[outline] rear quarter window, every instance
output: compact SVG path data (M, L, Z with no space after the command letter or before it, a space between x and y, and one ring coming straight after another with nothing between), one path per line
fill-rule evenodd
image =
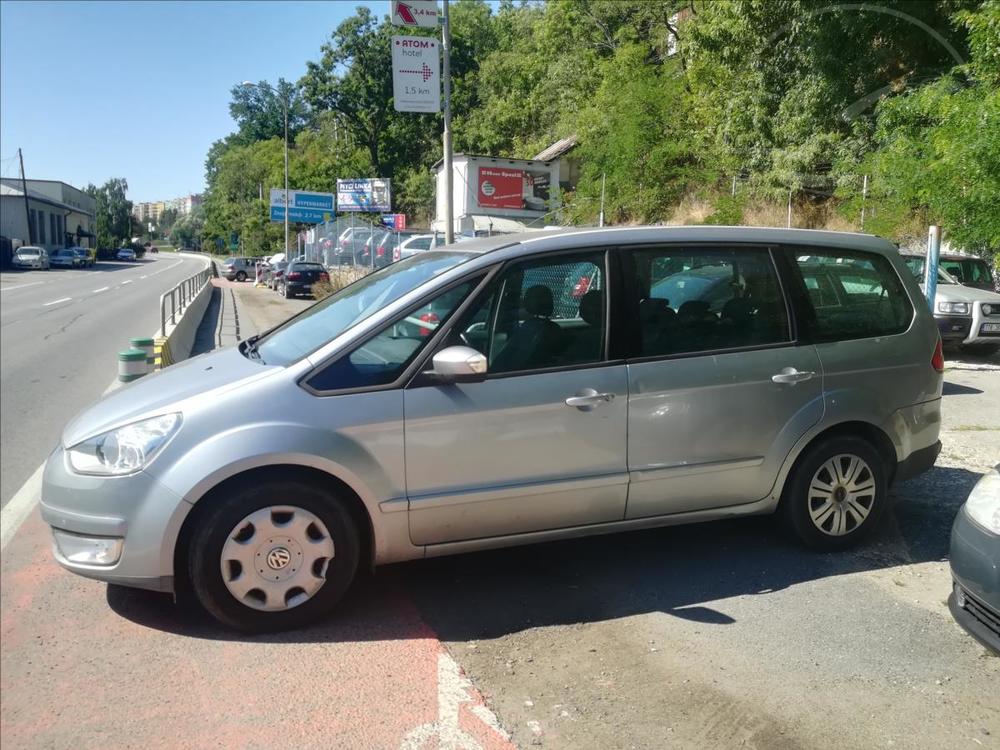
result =
M801 277L810 309L811 326L814 340L823 342L878 337L901 333L909 327L914 311L900 279L888 259L875 254L854 251L809 249L808 251L795 251L795 265Z

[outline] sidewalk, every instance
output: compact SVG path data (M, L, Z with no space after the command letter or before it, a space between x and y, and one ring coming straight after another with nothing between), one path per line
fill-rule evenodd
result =
M212 278L213 295L197 334L192 356L221 348L232 346L243 340L272 328L313 303L311 299L285 299L267 288L256 288L249 282L238 282Z

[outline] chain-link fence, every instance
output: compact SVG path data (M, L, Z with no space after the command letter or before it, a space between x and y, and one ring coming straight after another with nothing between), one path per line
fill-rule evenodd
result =
M349 266L377 270L399 259L398 247L407 239L421 232L414 230L397 231L370 221L367 217L351 215L317 225L313 229L299 233L298 239L299 254L309 261L322 263L328 267Z

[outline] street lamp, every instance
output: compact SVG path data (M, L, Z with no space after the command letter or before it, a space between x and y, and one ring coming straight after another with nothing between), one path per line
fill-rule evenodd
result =
M289 253L289 220L288 155L288 103L287 99L283 97L268 83L256 84L250 81L245 81L241 84L247 88L267 88L282 100L284 119L284 235L285 257L286 261L290 260Z

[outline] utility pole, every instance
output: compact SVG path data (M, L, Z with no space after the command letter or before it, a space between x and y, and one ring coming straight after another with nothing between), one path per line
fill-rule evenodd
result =
M599 227L603 227L605 222L605 193L606 173L602 173L601 199L600 200Z
M284 220L284 234L285 256L286 263L290 261L289 254L289 211L288 164L288 101L286 97L282 97L284 116Z
M866 200L868 189L868 176L866 173L863 180L862 203L860 221L860 231L864 232L865 217L866 211Z
M450 41L449 0L443 0L442 48L443 52L444 119L443 141L446 203L445 216L446 220L445 237L445 244L451 245L454 240L454 214L453 165L451 121Z
M34 234L34 226L30 219L30 214L28 194L23 161L23 153L19 147L18 154L20 165L20 172L25 208L26 223L28 227L28 244L33 246L35 241Z
M786 227L791 229L792 215L792 204L793 188L790 187L789 190L787 208L787 216Z

